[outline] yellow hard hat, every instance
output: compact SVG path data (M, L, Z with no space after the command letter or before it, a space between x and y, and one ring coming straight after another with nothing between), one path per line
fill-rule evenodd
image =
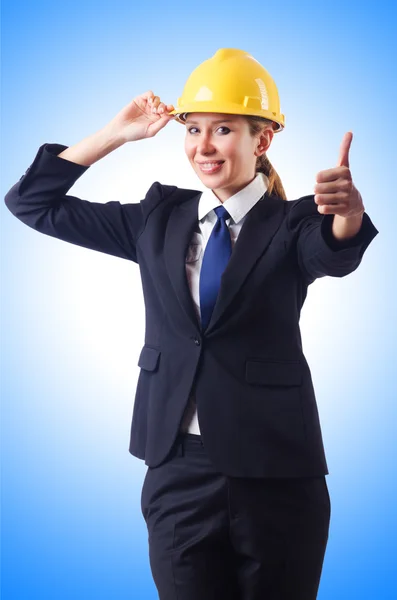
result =
M269 119L274 122L274 132L282 131L285 125L284 115L280 113L280 105L278 91L273 79L265 68L249 53L239 49L227 48L221 48L210 58L201 63L190 75L185 85L182 95L178 99L176 108L168 114L175 115L175 120L184 125L186 119L185 114L195 112L205 113L210 112L260 116Z

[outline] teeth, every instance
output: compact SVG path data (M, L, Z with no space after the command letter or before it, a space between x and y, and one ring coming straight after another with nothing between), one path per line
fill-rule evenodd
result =
M205 163L200 166L203 168L212 168L219 165L220 164L222 163L219 162L217 163Z

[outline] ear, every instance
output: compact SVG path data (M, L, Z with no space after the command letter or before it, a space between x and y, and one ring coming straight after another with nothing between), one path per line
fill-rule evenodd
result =
M255 156L260 156L266 152L270 146L274 135L274 128L267 126L261 131L255 152Z

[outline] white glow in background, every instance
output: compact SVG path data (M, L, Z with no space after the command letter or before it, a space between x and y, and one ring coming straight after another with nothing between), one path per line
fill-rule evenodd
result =
M44 141L71 145L100 128L135 96L149 89L174 105L191 70L222 46L246 49L270 71L278 86L287 129L274 137L269 157L282 178L289 200L313 193L316 172L335 166L344 132L354 131L349 164L368 213L380 233L370 245L358 270L344 278L324 278L311 285L302 311L301 326L304 351L312 370L330 474L327 478L332 504L331 525L319 599L389 600L393 591L392 558L396 548L395 484L396 358L396 201L394 187L396 125L391 113L396 101L396 83L392 77L392 14L379 2L375 14L338 3L285 5L278 19L269 19L266 7L259 3L242 15L240 5L200 3L200 13L181 4L168 8L156 2L146 9L118 1L112 6L70 3L59 6L41 0L33 5L6 2L3 10L2 197L23 174ZM146 527L140 513L140 492L146 465L128 453L129 433L138 368L137 361L144 339L144 306L138 265L41 235L17 220L2 206L2 519L3 598L7 599L157 599L148 561ZM184 153L184 127L173 121L154 138L123 146L88 169L68 193L93 201L139 202L154 181L203 190Z

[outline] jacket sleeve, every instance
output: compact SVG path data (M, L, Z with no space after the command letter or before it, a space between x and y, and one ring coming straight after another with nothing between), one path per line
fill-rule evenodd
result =
M287 218L287 225L291 233L296 236L297 259L301 270L310 284L316 279L327 275L337 277L342 277L357 269L368 246L379 232L366 212L364 212L361 228L354 237L343 240L337 240L332 234L333 214L323 215L318 212L317 205L314 200L314 195L309 195L292 202Z
M137 240L145 225L147 213L150 209L150 204L156 203L152 193L157 185L157 200L161 193L161 185L157 182L152 185L146 196L147 202L143 199L140 203L121 204L118 200L102 203L85 200L66 193L76 181L89 167L56 156L69 146L45 143L40 147L32 163L18 182L11 187L4 199L7 207L18 219L30 227L44 234L87 248L137 262L136 247Z

